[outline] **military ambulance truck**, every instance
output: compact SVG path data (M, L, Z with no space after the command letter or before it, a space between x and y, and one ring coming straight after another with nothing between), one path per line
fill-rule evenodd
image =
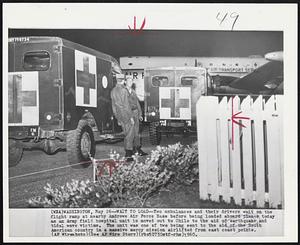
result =
M39 148L52 155L60 149L66 149L69 163L74 167L80 168L90 166L90 157L95 155L95 141L113 141L122 138L122 133L115 120L112 113L110 93L115 84L114 74L122 73L120 66L114 58L108 55L58 37L17 37L9 39L8 103L9 159L9 166L15 166L20 160L24 149Z
M149 131L150 141L153 145L157 145L160 143L162 134L167 134L167 135L179 133L185 135L196 132L196 103L201 96L211 93L212 87L212 81L205 68L199 67L160 67L156 68L145 68L145 97L144 101L145 117L145 121L149 123Z
M146 68L144 77L145 83L144 103L145 119L149 124L149 133L151 143L155 145L159 144L163 133L168 135L176 133L182 133L187 136L190 133L196 133L196 104L201 96L213 95L220 97L238 95L245 98L248 94L254 97L261 95L269 97L274 94L283 94L283 62L279 60L273 60L261 66L250 73L240 78L211 76L204 67L168 67ZM281 52L275 52L276 58L281 56Z

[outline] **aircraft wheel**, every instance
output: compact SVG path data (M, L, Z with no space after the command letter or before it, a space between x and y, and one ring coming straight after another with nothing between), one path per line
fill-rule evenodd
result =
M18 145L16 140L10 139L9 140L9 157L8 155L9 161L9 167L12 167L17 165L20 161L22 157L23 151L23 147L22 147Z
M67 153L69 164L74 168L85 168L89 166L91 164L90 157L94 157L96 148L93 131L92 130L87 121L83 120L80 120L76 129L68 132L67 137L66 145L67 147ZM82 163L80 164L77 163Z
M153 145L159 145L161 141L161 134L158 130L157 125L156 126L155 122L151 122L149 128L150 143Z

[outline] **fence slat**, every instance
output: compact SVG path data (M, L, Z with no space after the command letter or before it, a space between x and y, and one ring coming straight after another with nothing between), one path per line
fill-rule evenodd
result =
M207 160L206 139L208 136L205 129L206 129L207 125L206 120L206 116L209 110L208 111L209 106L209 102L208 97L200 97L200 98L197 102L196 106L197 114L197 129L198 151L199 173L199 185L200 199L207 200L208 198L208 192L207 187L208 189L207 168Z
M197 119L198 137L199 159L199 182L200 198L204 200L208 198L209 193L211 200L215 201L219 201L218 188L218 173L217 150L216 148L217 144L216 119L216 114L211 112L216 112L218 105L218 97L208 96L198 100L197 107ZM207 148L207 145L213 145L216 147Z
M206 116L207 117L206 122L207 123L206 132L209 137L206 140L208 145L214 145L215 147L208 148L206 147L207 152L208 165L207 173L209 177L208 180L208 192L210 195L210 199L214 201L219 201L218 184L218 170L217 147L217 133L216 126L217 128L216 119L217 116L215 112L217 112L218 108L218 98L216 97L211 97L210 100L209 111Z
M243 121L243 123L246 127L247 128L243 128L243 145L242 152L243 150L244 180L244 196L245 204L248 205L252 205L253 203L253 176L252 155L252 151L251 130L251 121L252 117L251 108L251 97L247 96L243 101L241 105L241 109L243 113L243 115L250 118L249 122L248 120Z
M278 205L281 205L281 169L280 171L281 165L281 155L280 142L279 144L280 138L280 129L279 114L277 110L275 110L275 105L276 101L273 95L268 101L265 106L265 116L267 120L267 129L268 151L268 164L269 198L269 206L276 209Z
M240 133L239 126L235 124L230 124L233 125L233 136L232 140L234 140L232 143L234 144L234 148L231 148L232 154L232 170L233 190L233 197L236 204L240 205L241 203L241 171L240 150ZM233 106L234 110L233 113L235 113L239 112L239 109L240 101L239 97L235 96L233 102Z
M283 163L284 159L283 146L283 114L284 100L284 96L282 95L277 95L275 96L276 100L276 108L278 113L279 127L279 138L280 156L280 181L280 188L279 192L281 193L281 205L283 209L284 207L284 191L283 170Z
M256 176L256 198L257 206L260 207L264 207L265 199L265 180L264 159L264 146L263 129L262 108L263 101L262 96L260 96L254 101L253 106L253 114L255 135L255 152L256 160L255 158Z
M220 156L221 164L221 193L220 193L222 196L224 201L228 203L230 202L230 183L229 162L229 152L231 145L229 144L228 125L228 120L231 116L230 111L230 109L228 105L227 97L224 97L221 102L219 106L220 106L219 114L220 124L220 142L221 152Z

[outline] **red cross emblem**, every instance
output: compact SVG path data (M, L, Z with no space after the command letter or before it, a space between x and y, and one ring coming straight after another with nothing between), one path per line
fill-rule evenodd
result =
M83 56L83 71L79 70L76 70L77 74L77 86L83 87L84 91L84 104L90 104L90 89L95 89L96 84L95 80L96 82L95 74L89 73L89 57L85 56L84 58Z
M8 95L9 103L9 123L22 123L22 107L31 106L37 106L37 91L22 91L22 75L18 74L14 74L14 75L9 76L8 90L9 96Z
M181 99L180 97L180 93L178 87L176 90L176 88L174 89L170 89L171 97L170 99L161 99L161 107L164 108L170 108L171 110L171 117L176 118L180 118L180 108L189 108L189 99Z

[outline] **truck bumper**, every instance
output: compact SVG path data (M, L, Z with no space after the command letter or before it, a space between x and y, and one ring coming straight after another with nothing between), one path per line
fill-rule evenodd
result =
M40 133L39 130L40 130L38 126L9 126L9 138L17 139L21 139L38 137Z
M38 126L9 126L8 131L9 129L9 138L18 140L27 139L33 139L39 137L37 138L44 139L50 139L59 138L63 139L64 137L64 131L44 130L42 129Z
M163 120L159 122L157 122L157 128L159 132L164 133L168 133L166 134L172 133L176 134L177 133L181 133L185 134L190 133L192 134L197 132L196 123L195 121L176 120Z
M47 154L52 154L59 149L66 149L65 134L63 131L46 131L37 126L9 126L8 131L9 129L9 139L15 142L16 146L26 149L40 149L44 150Z

